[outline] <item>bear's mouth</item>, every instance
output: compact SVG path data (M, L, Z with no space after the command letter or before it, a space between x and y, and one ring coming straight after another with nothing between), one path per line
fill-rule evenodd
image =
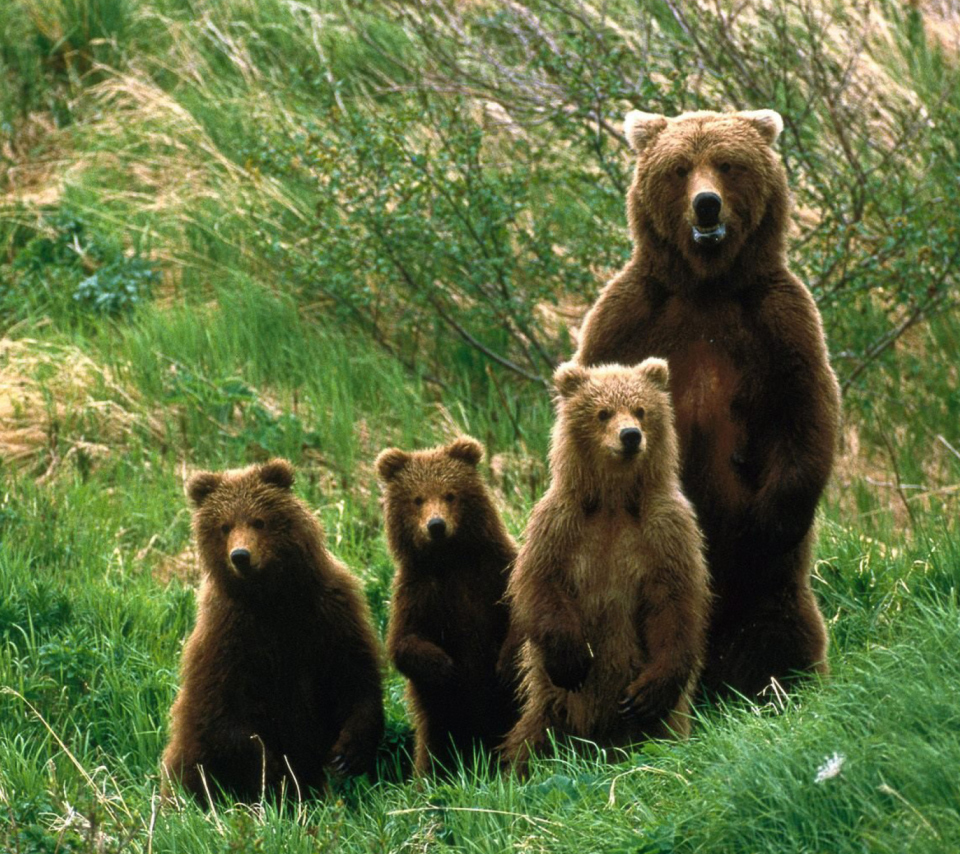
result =
M722 243L726 236L726 226L722 223L718 223L709 227L700 226L695 224L692 228L693 240L697 245L705 247L713 247Z

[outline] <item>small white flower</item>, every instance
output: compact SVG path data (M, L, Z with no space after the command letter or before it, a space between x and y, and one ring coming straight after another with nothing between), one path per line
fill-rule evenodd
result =
M826 760L818 769L815 779L815 783L820 783L840 775L846 757L842 754L836 752L829 756Z

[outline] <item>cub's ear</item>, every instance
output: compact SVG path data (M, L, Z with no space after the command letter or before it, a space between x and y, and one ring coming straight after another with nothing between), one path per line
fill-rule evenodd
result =
M652 357L646 359L638 366L638 370L647 378L651 380L658 388L665 391L669 390L669 367L667 361L661 358Z
M577 392L588 379L588 370L573 361L568 361L557 368L553 376L553 384L561 398L567 399Z
M218 487L222 481L222 474L208 471L201 471L195 473L188 479L185 490L188 498L198 509L204 502Z
M462 461L471 466L476 467L482 458L484 450L482 445L476 440L468 436L461 436L454 440L446 449L447 453L451 458Z
M654 140L668 125L665 116L634 110L626 114L624 122L624 133L632 150L638 154Z
M265 463L260 467L259 472L260 479L265 483L275 486L282 489L289 489L293 484L295 475L293 467L287 460L279 458L274 458Z
M391 480L406 466L410 459L410 455L402 450L395 448L389 448L382 451L378 456L375 462L375 466L379 479L385 483Z
M784 124L781 115L772 109L746 111L739 113L740 117L749 122L761 135L768 145L772 145L776 141L783 129Z

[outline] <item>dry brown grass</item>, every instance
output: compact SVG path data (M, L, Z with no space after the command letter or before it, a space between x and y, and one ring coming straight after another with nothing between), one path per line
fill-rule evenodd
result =
M93 461L110 453L127 440L135 429L159 436L162 432L160 421L143 407L135 394L119 385L109 370L95 362L76 347L46 343L31 339L0 339L0 456L6 464L27 467L36 465L42 458L48 465L42 477L49 477L69 458L80 454Z

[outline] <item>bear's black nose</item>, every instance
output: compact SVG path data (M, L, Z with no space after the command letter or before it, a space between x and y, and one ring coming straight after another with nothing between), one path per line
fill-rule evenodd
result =
M249 571L251 564L251 556L249 550L242 548L235 548L230 553L230 559L236 569L241 572Z
M427 523L427 530L432 539L438 539L444 535L446 531L446 523L444 519L440 517L432 517Z
M642 436L640 429L636 427L629 427L621 429L619 436L623 448L626 453L634 453L639 450Z
M722 201L719 195L713 192L700 192L693 198L693 208L699 226L707 228L718 225L719 220L719 216L722 205Z

